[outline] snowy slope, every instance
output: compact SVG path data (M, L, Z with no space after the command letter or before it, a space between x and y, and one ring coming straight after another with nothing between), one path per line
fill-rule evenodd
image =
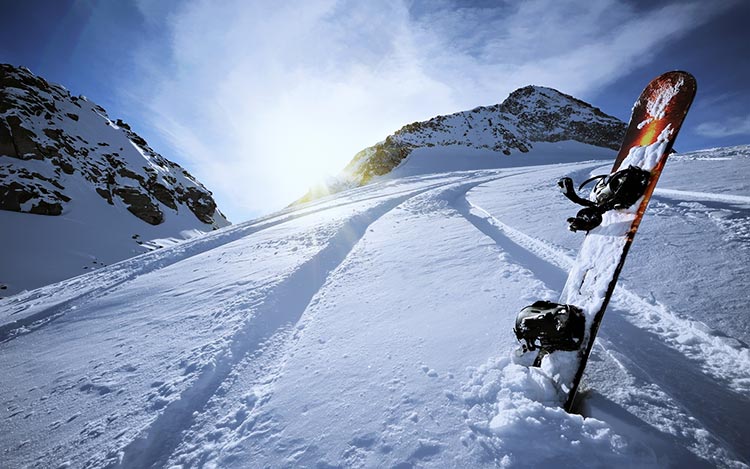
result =
M0 233L3 261L0 265L0 297L57 281L229 224L218 210L210 192L181 167L158 154L124 122L110 120L104 109L83 97L74 96L62 86L49 83L27 70L0 63L0 223L4 228Z
M582 236L566 231L565 217L577 210L555 188L556 179L567 174L577 180L610 167L603 160L395 177L120 262L97 271L7 299L0 306L0 453L3 467L550 467L746 467L750 460L750 337L744 305L750 281L750 192L745 175L750 169L750 146L672 156L629 258L584 376L584 416L565 414L551 398L556 394L539 370L514 365L509 358L516 345L511 329L517 310L539 298L557 299ZM561 159L572 147L565 142L558 145Z

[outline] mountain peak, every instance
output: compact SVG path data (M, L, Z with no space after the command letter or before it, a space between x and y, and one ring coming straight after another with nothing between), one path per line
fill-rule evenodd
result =
M548 87L529 85L513 91L502 103L447 115L441 115L425 121L408 124L389 136L383 141L356 154L328 190L332 192L365 184L375 177L387 174L403 163L414 150L436 148L453 149L455 154L467 150L483 150L497 155L487 155L487 159L529 152L536 143L549 142L574 141L588 145L615 150L619 148L626 126L624 122L579 99ZM311 191L298 202L303 202L322 196ZM502 160L497 160L496 165L502 166Z
M586 102L567 94L561 92L553 88L534 85L528 85L512 92L499 106L501 111L516 115L522 114L525 111L571 107L580 110L588 110L596 116L602 118L612 118L599 109Z
M517 115L524 110L542 108L550 106L563 105L570 102L574 102L579 105L588 106L588 104L562 92L552 88L533 85L528 85L512 92L499 106L502 111Z

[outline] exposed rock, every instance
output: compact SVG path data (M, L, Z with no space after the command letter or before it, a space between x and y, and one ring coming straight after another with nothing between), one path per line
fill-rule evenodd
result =
M177 205L175 201L171 191L167 187L160 183L151 181L149 185L150 192L155 196L158 201L172 209L177 211ZM201 218L197 214L196 215L200 220Z
M24 168L13 169L6 166L0 166L0 209L19 212L25 212L44 215L60 215L63 210L63 203L70 202L70 198L58 190L64 188L55 180L36 172L31 172Z
M191 209L198 219L209 224L215 215L217 209L214 199L209 195L193 187L189 187L185 192L178 197L179 201L186 204Z
M388 137L385 141L363 150L356 155L353 161L350 165L354 164L358 161L365 159L367 160L367 164L363 166L359 172L361 184L367 184L373 177L383 175L388 173L412 152L413 146L396 142L392 137Z
M21 211L21 206L34 197L38 196L39 194L29 190L26 186L14 181L7 184L0 184L0 209L19 212Z
M33 205L31 209L30 208L30 213L42 215L50 215L54 216L62 214L62 205L59 203L49 203L44 200L40 200L37 204Z
M95 189L98 194L107 201L110 205L114 205L111 192L107 190L98 187Z
M129 131L131 131L131 129L129 125L120 119L117 119L116 121L116 125Z
M92 193L113 205L115 196L122 199L132 214L151 225L162 223L165 219L165 211L191 213L199 222L215 228L229 223L218 211L210 192L179 166L158 154L122 120L110 121L105 110L82 96L73 96L62 86L51 84L26 69L0 63L0 155L26 160L38 160L32 172L0 159L0 185L3 189L0 209L47 215L61 215L69 199L67 184L89 185ZM120 149L116 152L105 152L109 148Z
M0 155L4 155L16 157L17 155L17 151L13 142L11 131L10 127L4 119L0 119Z
M599 109L571 96L549 88L528 86L515 91L499 106L499 110L515 117L523 124L528 139L533 142L552 142L573 140L588 144L618 150L626 128L626 123L605 114ZM584 114L587 118L580 120L573 116Z
M13 142L16 152L14 156L20 159L43 159L38 146L35 141L36 136L34 132L22 126L22 121L18 116L12 115L5 119L9 126Z
M140 191L136 188L132 187L118 187L111 192L121 198L123 202L127 205L127 209L133 214L142 220L152 225L157 225L163 222L164 216L162 212L149 196Z

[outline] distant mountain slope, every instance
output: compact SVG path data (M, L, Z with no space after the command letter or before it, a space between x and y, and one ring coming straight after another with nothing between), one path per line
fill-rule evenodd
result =
M415 149L434 149L439 153L448 147L454 154L471 150L485 150L482 158L491 159L510 155L514 152L527 153L539 143L574 141L588 145L617 150L625 131L625 123L580 100L551 88L535 86L527 86L513 92L500 104L433 118L427 121L408 124L389 136L384 141L360 151L335 179L329 182L329 187L322 191L311 190L300 202L312 200L324 194L326 190L333 192L366 184L374 177L387 174L402 163ZM497 159L491 166L502 167L504 161Z
M92 267L122 259L147 250L148 241L157 238L179 238L189 233L205 232L230 224L218 209L209 191L181 167L158 154L123 121L111 121L104 109L83 97L72 96L64 87L49 83L26 69L0 63L0 218L4 227L0 240L10 256L5 258L0 269L0 284L6 286L5 293L38 286L82 272L82 264Z

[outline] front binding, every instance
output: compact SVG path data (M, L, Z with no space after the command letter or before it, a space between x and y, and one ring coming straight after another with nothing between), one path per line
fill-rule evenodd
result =
M567 351L578 350L583 341L585 329L585 318L581 309L575 306L555 303L548 301L538 301L520 310L517 316L514 329L513 329L518 341L522 343L523 352L539 349L547 353L560 350Z

